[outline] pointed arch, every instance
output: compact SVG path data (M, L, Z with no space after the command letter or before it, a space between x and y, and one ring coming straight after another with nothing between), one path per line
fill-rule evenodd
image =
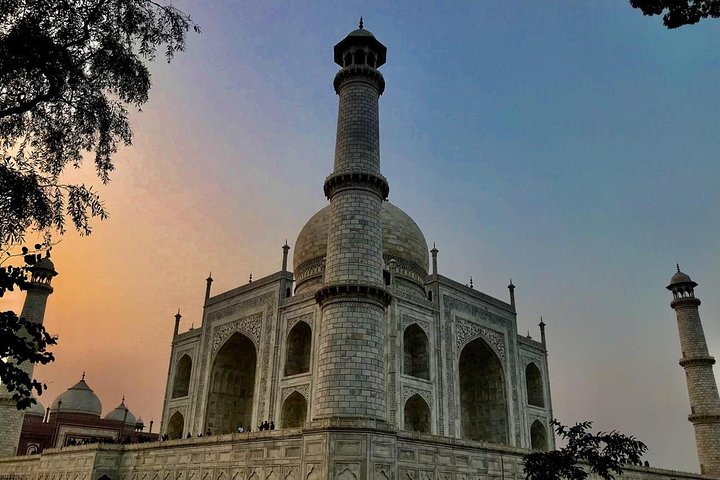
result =
M525 375L527 395L527 402L531 405L544 408L545 404L544 397L544 392L542 376L540 370L535 363L531 362L526 366Z
M464 438L502 444L508 444L508 424L507 401L503 367L501 362L494 350L480 337L468 343L461 352L458 366L459 375L460 398L462 433Z
M189 355L184 354L176 365L171 398L178 398L187 396L189 392L189 387L192 368L192 360Z
M305 423L307 415L307 402L304 396L295 390L285 401L282 407L282 422L281 424L283 428L303 427Z
M530 429L531 443L531 448L537 450L548 451L547 436L547 432L543 423L536 419L532 424Z
M299 321L291 330L287 337L286 346L287 344L285 368L285 375L288 376L310 372L310 361L312 337L312 331L309 325L303 321Z
M170 440L183 438L184 428L184 418L182 414L177 410L170 418L166 432Z
M415 322L406 328L403 335L403 350L404 356L403 373L412 376L429 380L429 353L428 338L424 331Z
M431 414L429 406L423 398L418 394L414 394L406 401L404 409L404 426L405 430L424 433L431 433Z
M206 415L205 429L211 431L215 434L221 434L235 432L240 425L252 425L253 400L254 398L257 356L254 343L246 336L239 332L235 332L224 344L216 355L210 375L211 381L209 388Z

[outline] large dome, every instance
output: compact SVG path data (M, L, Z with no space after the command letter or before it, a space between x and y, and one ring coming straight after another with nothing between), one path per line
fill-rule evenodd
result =
M100 417L102 410L102 405L99 399L83 379L55 399L51 406L51 412L71 413L91 415L96 417Z
M381 210L381 218L383 230L383 255L386 262L394 259L397 263L399 275L420 284L427 274L429 260L427 243L420 229L410 216L390 202L383 202ZM330 221L330 204L313 215L300 232L295 243L293 259L293 269L297 283L296 292L301 293L306 287L319 283L322 279Z

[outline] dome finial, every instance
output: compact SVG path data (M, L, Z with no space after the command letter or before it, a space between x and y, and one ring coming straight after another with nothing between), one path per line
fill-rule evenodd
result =
M82 372L81 380L84 381L85 379L85 375L86 375L85 371Z
M678 272L680 272L679 263L676 263L677 271Z
M361 15L359 22L359 29L363 29L364 27L363 21L363 17Z

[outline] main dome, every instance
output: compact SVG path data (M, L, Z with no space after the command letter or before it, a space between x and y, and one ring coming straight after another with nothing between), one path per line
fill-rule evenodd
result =
M396 260L398 275L420 285L427 274L429 260L427 243L421 230L408 214L387 200L381 206L381 219L383 231L383 256L385 261ZM300 293L322 281L330 221L330 204L312 216L300 232L295 243L293 259L293 268L297 284L295 293Z

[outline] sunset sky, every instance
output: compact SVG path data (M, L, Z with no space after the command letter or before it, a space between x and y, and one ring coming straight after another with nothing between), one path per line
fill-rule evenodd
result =
M364 18L366 28L388 47L387 64L381 68L388 86L380 101L382 170L390 183L390 200L413 217L430 243L438 244L440 273L494 296L507 301L509 277L517 285L518 331L537 338L540 315L546 321L554 415L565 423L592 419L600 429L617 429L647 442L651 465L697 472L698 465L684 373L678 363L681 352L667 285L677 262L699 285L696 292L711 354L720 357L720 87L720 21L709 21L672 31L665 30L659 17L645 17L625 0L598 1L336 2L174 2L202 25L202 35L190 35L187 51L170 64L155 63L151 99L132 119L135 144L116 155L116 170L108 187L98 186L112 215L107 221L96 221L90 238L68 233L52 252L58 275L48 304L45 326L59 337L55 363L35 371L50 387L40 400L45 406L87 372L86 380L102 400L104 415L118 405L123 394L131 411L158 430L175 312L182 309L181 331L200 324L206 276L212 270L215 294L279 270L286 237L291 248L306 219L326 204L321 185L332 168L337 108L332 47ZM68 177L97 184L90 164ZM3 299L2 307L21 309L23 295Z

